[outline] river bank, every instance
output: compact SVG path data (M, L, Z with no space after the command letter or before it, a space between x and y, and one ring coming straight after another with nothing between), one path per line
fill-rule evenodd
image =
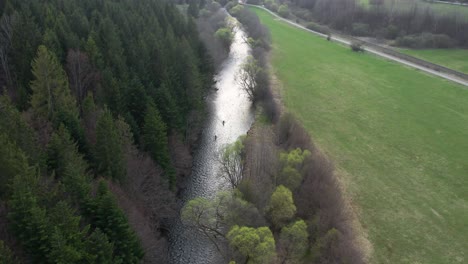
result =
M248 45L244 40L246 37L242 27L236 26L229 56L224 63L215 78L217 91L212 93L206 98L207 104L206 119L197 148L194 152L191 176L186 179L185 183L179 193L181 207L188 201L197 197L213 198L217 193L225 187L225 182L218 177L220 165L217 159L218 151L225 145L233 142L240 136L247 132L254 120L254 115L252 111L250 102L236 80L236 76L242 64L251 51ZM208 263L219 263L219 256L213 245L194 230L187 227L178 219L170 228L169 236L170 246L170 263L191 263L195 264Z

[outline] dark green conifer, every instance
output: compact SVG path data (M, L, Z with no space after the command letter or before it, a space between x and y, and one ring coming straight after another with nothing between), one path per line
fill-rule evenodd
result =
M96 149L96 157L98 173L117 181L123 181L125 178L125 169L123 153L117 130L115 126L113 118L109 110L106 109L98 120L96 131L97 136Z

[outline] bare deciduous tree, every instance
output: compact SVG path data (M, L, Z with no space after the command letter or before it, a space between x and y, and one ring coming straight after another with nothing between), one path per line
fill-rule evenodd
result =
M243 156L244 156L244 142L245 136L242 136L233 143L225 146L222 150L218 155L218 158L221 165L221 169L220 176L226 179L226 181L230 184L232 189L237 188L241 181L243 177L244 165L245 164Z
M224 256L226 260L229 259L226 255L227 250L226 235L230 228L235 225L259 227L266 225L265 220L256 207L235 195L235 192L220 192L215 199L211 200L199 197L188 202L181 211L181 218L184 223L197 229L214 244L220 253Z
M270 127L259 126L253 128L249 133L248 139L245 144L245 156L246 163L245 176L239 188L244 195L245 199L255 204L258 208L262 209L265 208L274 189L274 178L279 168L278 165L278 150L274 143L274 136Z
M90 62L87 54L78 50L69 50L67 57L67 71L69 79L70 87L72 91L76 97L79 104L81 103L96 80L97 78L97 74Z
M250 55L240 69L236 78L239 84L246 93L250 101L255 102L258 96L258 78L261 72L262 72L262 68L258 64L257 60Z
M12 26L14 22L14 16L3 15L1 19L0 24L0 62L4 73L6 78L7 85L11 86L12 82L11 74L10 72L8 58L9 52L12 42Z

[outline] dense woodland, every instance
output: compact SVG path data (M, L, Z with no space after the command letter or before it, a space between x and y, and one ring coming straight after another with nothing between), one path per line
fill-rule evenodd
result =
M195 18L179 11L173 4L157 0L65 0L8 0L1 2L0 39L0 172L0 263L139 263L142 259L149 263L164 263L167 259L167 243L160 233L162 221L175 215L174 203L177 180L190 169L189 147L195 140L204 109L203 98L212 85L214 65L205 47L199 38Z
M395 40L395 44L412 48L449 48L457 46L468 47L468 22L463 12L455 12L451 14L440 14L426 6L420 5L416 2L406 10L397 7L398 2L393 0L371 0L368 7L362 5L355 0L269 0L264 1L252 0L248 2L257 4L264 2L266 7L287 18L290 14L309 22L308 27L315 30L323 31L317 23L358 36L370 36L383 39Z

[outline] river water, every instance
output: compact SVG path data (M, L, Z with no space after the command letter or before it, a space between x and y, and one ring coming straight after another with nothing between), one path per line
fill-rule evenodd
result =
M249 46L244 41L246 34L240 27L236 27L233 41L229 55L215 78L218 91L213 93L207 98L208 104L208 114L199 146L195 153L191 176L188 180L187 187L181 194L181 199L184 204L191 199L198 197L212 198L221 190L227 186L225 181L218 176L220 165L216 158L217 153L224 145L234 142L238 137L247 133L254 120L254 114L246 94L236 81L236 75L250 52ZM169 237L170 247L170 264L213 264L224 263L213 245L197 231L183 225L179 218L170 229Z

